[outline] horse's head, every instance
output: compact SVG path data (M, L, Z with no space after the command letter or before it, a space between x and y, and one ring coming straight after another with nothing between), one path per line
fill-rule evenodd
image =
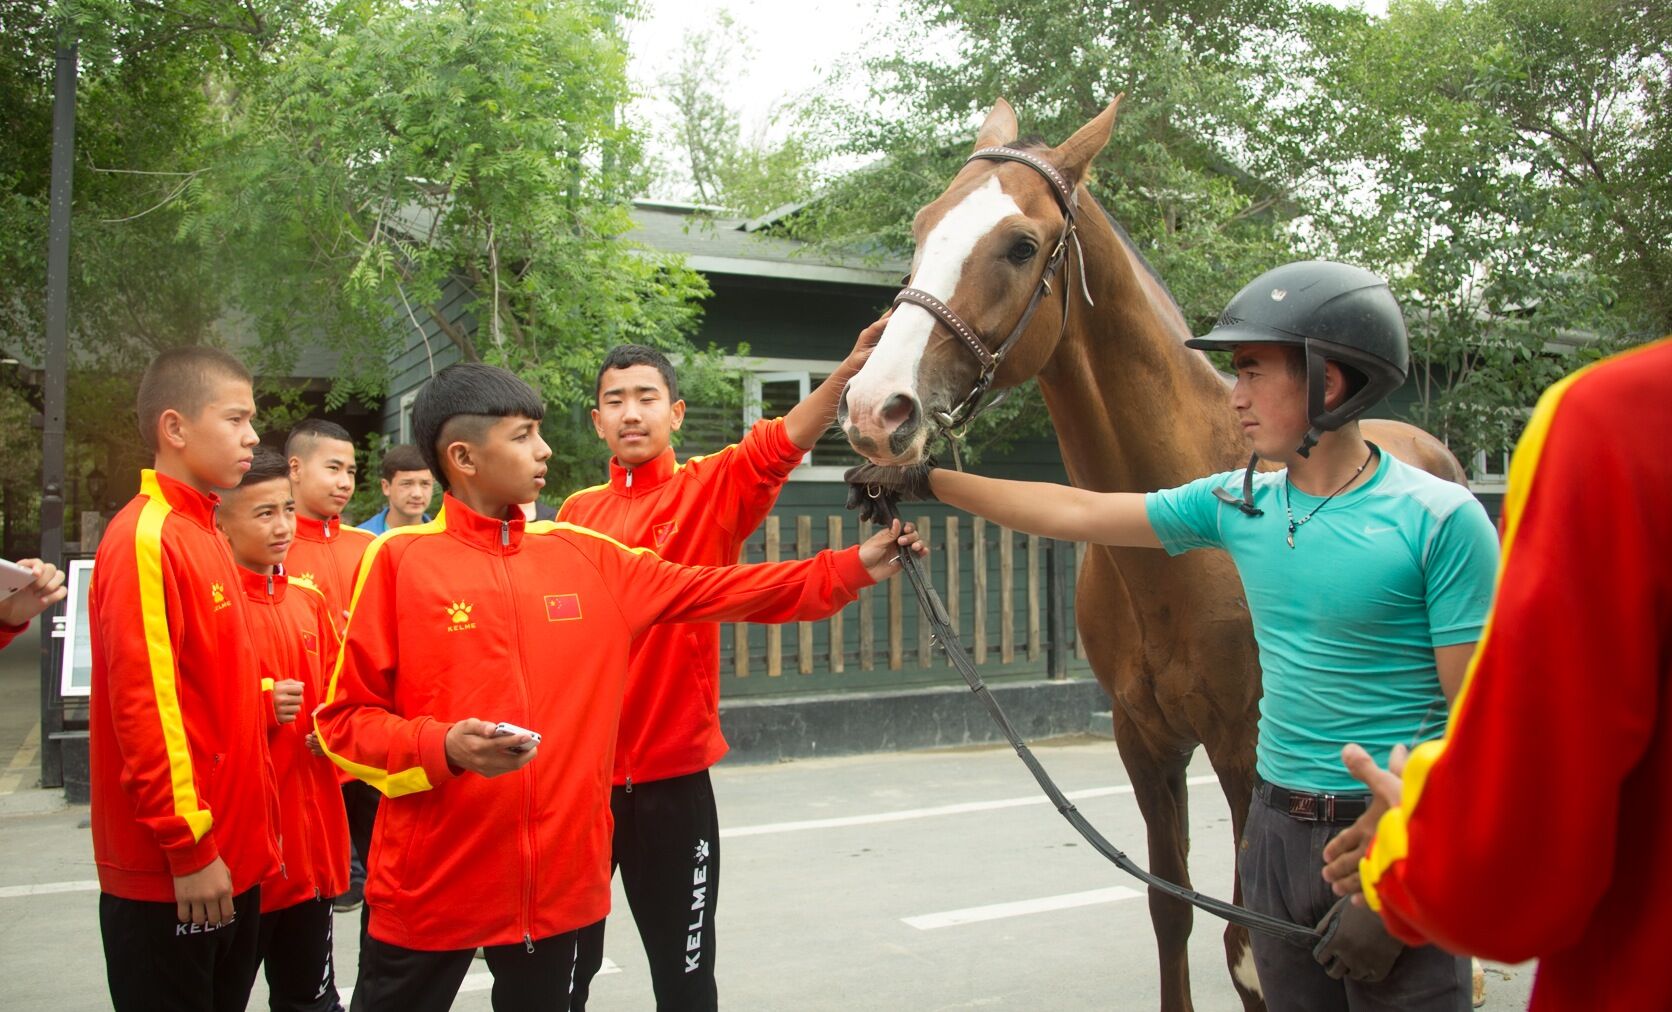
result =
M988 372L995 389L1017 385L1036 373L1048 360L1062 331L1063 298L1039 297L1048 263L1064 238L1068 221L1059 192L1076 194L1092 160L1108 142L1119 98L1058 147L1020 146L1015 149L1044 163L1043 167L1006 160L971 160L960 170L944 193L917 213L912 227L916 244L910 283L917 297L898 306L864 367L847 384L837 418L855 451L879 464L906 465L921 462L936 419L953 416ZM1000 98L979 130L974 150L1014 145L1018 130L1014 110ZM1079 276L1072 276L1066 249L1052 283L1058 293L1080 286ZM992 359L1032 307L1031 321L992 369ZM955 332L954 320L967 324L968 333ZM925 304L937 300L943 305L933 313Z

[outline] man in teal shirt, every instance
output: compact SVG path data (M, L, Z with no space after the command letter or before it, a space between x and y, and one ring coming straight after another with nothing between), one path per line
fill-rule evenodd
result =
M1287 265L1264 274L1237 294L1214 331L1189 346L1231 352L1237 380L1231 400L1254 455L1285 466L1272 472L1233 471L1154 493L1110 493L989 478L932 468L856 468L849 482L883 486L908 499L934 498L1014 529L1066 540L1180 552L1201 548L1224 548L1239 568L1259 649L1263 683L1255 792L1237 866L1248 907L1307 925L1339 914L1322 874L1322 847L1363 811L1368 797L1339 762L1342 746L1357 741L1375 754L1444 734L1448 701L1458 689L1490 605L1497 558L1497 538L1485 511L1467 490L1406 465L1364 440L1357 417L1405 381L1409 345L1398 304L1379 277L1347 265L1314 261ZM1432 947L1402 951L1374 925L1352 918L1338 935L1356 946L1329 972L1305 950L1259 934L1253 936L1255 963L1266 1000L1273 1009L1462 1010L1470 1007L1468 962Z

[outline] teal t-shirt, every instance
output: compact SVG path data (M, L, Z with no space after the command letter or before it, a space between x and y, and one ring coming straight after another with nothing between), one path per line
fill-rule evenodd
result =
M1497 536L1485 511L1469 491L1381 453L1376 471L1368 482L1328 502L1295 533L1293 550L1286 542L1285 487L1297 521L1325 501L1288 486L1287 470L1255 474L1253 496L1264 516L1250 517L1211 494L1219 486L1241 498L1244 470L1224 473L1146 495L1147 517L1169 555L1199 548L1223 548L1231 555L1243 582L1259 651L1264 691L1260 709L1257 770L1269 782L1295 790L1338 793L1364 791L1341 764L1341 746L1356 741L1382 762L1395 744L1411 744L1443 735L1448 710L1437 677L1433 648L1478 641L1491 603L1498 552Z

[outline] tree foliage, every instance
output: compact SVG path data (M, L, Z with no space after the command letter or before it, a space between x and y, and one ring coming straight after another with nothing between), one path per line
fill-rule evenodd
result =
M1419 371L1414 419L1460 450L1499 450L1512 444L1537 393L1574 363L1545 354L1551 345L1587 345L1592 353L1672 330L1672 135L1668 101L1672 67L1666 16L1651 5L1627 3L1568 4L1539 0L1409 0L1393 5L1387 18L1353 23L1328 41L1337 76L1327 97L1336 111L1330 156L1362 167L1370 184L1362 191L1321 194L1320 205L1331 209L1328 241L1345 254L1387 271L1406 304Z
M912 212L940 193L966 154L975 125L996 96L1011 99L1029 132L1058 143L1120 92L1126 93L1113 141L1098 162L1091 188L1160 272L1199 333L1246 280L1286 260L1325 254L1358 261L1392 278L1407 308L1418 365L1415 420L1447 438L1461 452L1508 445L1538 390L1574 363L1547 353L1552 342L1604 349L1614 341L1672 329L1666 310L1672 285L1672 153L1665 7L1626 0L1574 5L1554 0L1397 0L1386 19L1309 0L1048 0L1023 6L998 0L913 0L862 71L869 88L862 103L826 102L821 111L836 149L870 160L867 168L829 183L826 198L799 219L807 236L849 249L906 251Z
M783 120L795 118L796 106L775 106L752 132L746 134L738 112L725 93L751 56L751 49L731 18L722 12L711 26L685 34L676 66L658 78L654 97L668 109L663 133L677 165L659 185L677 195L750 217L808 197L815 183L815 152L804 130L792 129L780 140L772 135Z

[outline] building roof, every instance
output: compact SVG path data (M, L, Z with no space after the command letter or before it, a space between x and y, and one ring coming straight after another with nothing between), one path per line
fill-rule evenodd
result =
M754 219L735 218L700 206L659 201L636 200L631 214L636 227L627 237L657 251L683 255L691 268L702 273L764 277L889 288L897 288L906 263L893 257L874 262L844 258L801 241L764 232L760 225L770 216Z

